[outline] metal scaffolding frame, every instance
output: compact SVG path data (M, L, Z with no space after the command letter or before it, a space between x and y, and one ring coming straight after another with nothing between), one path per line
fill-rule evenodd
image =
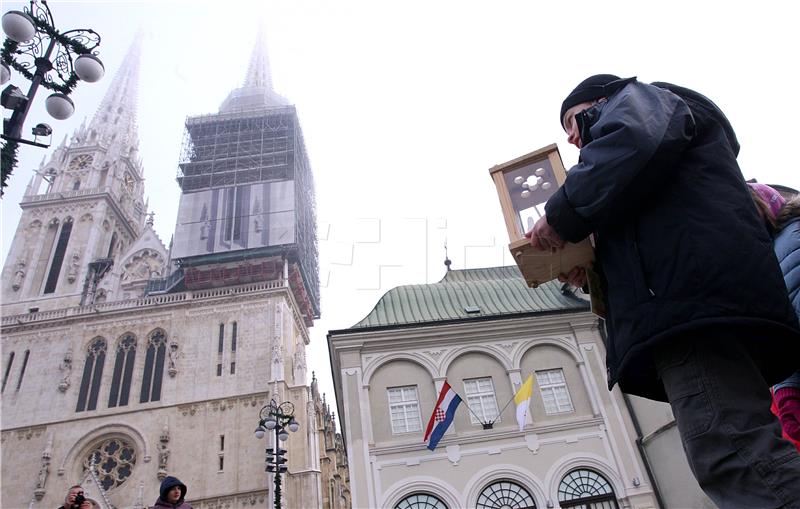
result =
M316 207L313 177L296 111L294 106L281 106L254 110L196 116L187 118L180 159L177 180L184 194L210 189L273 181L294 180L295 198L295 243L284 246L291 260L299 263L308 295L314 310L315 317L319 316L320 303L319 290L319 263L317 240Z

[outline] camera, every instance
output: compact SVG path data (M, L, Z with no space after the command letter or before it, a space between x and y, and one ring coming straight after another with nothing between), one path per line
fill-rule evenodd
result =
M82 492L75 497L73 504L73 509L80 509L81 505L87 500Z

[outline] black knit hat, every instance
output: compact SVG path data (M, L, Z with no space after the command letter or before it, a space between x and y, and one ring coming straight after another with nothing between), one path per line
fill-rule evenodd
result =
M562 104L560 113L559 122L563 126L564 115L570 108L581 103L609 96L630 82L635 80L635 77L632 78L622 79L617 76L609 74L599 74L590 77L581 82L567 97Z

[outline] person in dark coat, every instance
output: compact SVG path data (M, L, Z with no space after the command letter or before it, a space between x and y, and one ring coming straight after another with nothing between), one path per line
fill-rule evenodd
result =
M570 142L580 149L580 160L545 206L546 215L528 232L533 248L550 250L594 235L596 261L594 267L606 307L606 356L609 390L617 384L627 393L670 403L690 466L702 489L720 507L792 507L800 498L800 456L781 435L780 425L770 410L770 386L792 374L800 357L800 326L788 298L769 235L762 224L736 161L739 145L729 121L713 102L695 91L665 83L648 84L611 75L595 75L580 83L563 102L559 118ZM580 286L587 280L584 269L574 269L560 278Z
M160 488L160 495L152 509L192 509L191 505L184 500L187 492L187 486L174 476L167 476L162 481Z

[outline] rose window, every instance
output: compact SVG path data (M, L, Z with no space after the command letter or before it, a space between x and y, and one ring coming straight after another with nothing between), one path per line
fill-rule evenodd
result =
M130 477L136 461L136 452L134 447L124 440L119 438L113 438L104 441L88 454L84 462L84 471L93 466L97 474L100 483L104 490L108 491L122 484Z

